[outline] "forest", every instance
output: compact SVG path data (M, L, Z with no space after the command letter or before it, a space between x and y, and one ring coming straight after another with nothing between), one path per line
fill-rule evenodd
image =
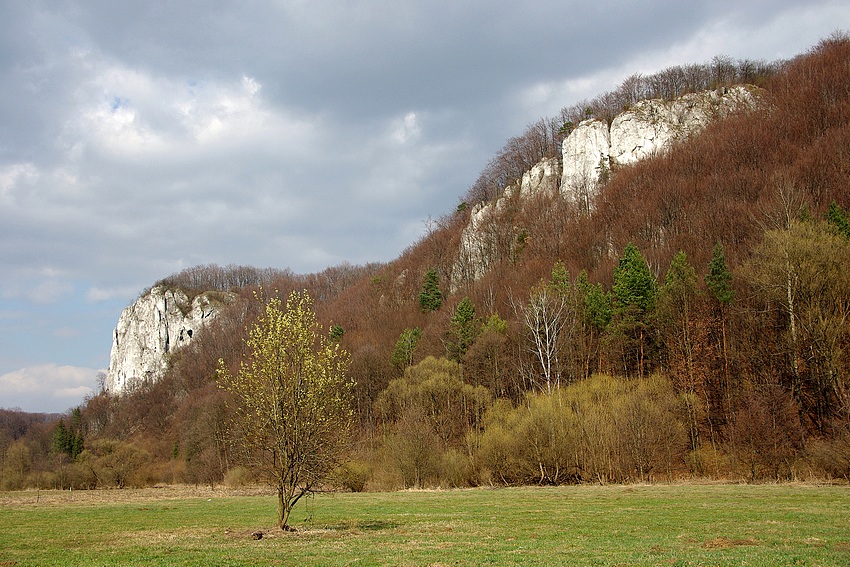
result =
M850 172L850 36L838 32L792 60L767 64L719 57L707 64L672 68L648 77L631 76L615 91L568 108L508 141L450 213L430 223L426 234L389 264L339 265L313 275L238 266L198 266L157 282L190 290L228 289L243 298L171 358L165 376L117 397L101 391L64 416L36 416L0 410L0 489L125 487L173 483L240 485L254 480L234 459L227 432L232 404L215 379L219 359L234 370L244 354L247 330L267 299L306 289L326 332L350 355L349 373L354 385L355 425L345 461L328 482L350 491L494 485L654 482L700 479L734 481L850 480ZM759 105L718 120L664 154L607 173L591 207L582 209L557 194L511 201L492 222L500 259L478 280L451 280L457 250L473 204L494 199L541 158L555 156L560 143L578 121L591 116L606 120L638 100L742 84L755 84L761 92Z

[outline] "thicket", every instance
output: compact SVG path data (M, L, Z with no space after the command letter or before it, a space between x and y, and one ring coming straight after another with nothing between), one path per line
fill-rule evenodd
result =
M838 33L797 59L759 71L766 104L715 123L668 154L613 172L589 210L579 211L556 194L509 205L492 221L509 249L479 280L451 280L467 211L461 209L435 222L427 234L388 265L344 266L311 276L283 276L272 283L281 296L305 287L316 300L317 315L350 354L358 429L349 462L336 473L337 484L351 489L500 484L637 481L692 477L746 480L850 479L850 290L847 180L850 164L850 39ZM58 423L35 424L1 437L3 485L86 486L182 481L199 483L246 482L244 471L235 467L227 445L228 396L211 382L218 359L240 360L244 332L260 311L249 287L239 289L244 299L172 359L164 379L121 397L96 395L81 408L75 431L84 438L84 450L73 458L53 445ZM552 136L553 123L517 146L517 159L488 173L495 187L551 150L539 139ZM136 466L132 471L116 470L116 461Z

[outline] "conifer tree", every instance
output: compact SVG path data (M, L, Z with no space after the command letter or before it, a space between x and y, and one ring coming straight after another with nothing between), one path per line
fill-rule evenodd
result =
M624 353L627 370L630 365L629 361L634 355L630 351L634 348L638 349L636 354L638 375L643 378L649 340L649 328L652 313L655 307L657 291L657 282L644 257L636 246L630 243L625 247L623 255L614 270L613 295L614 313L616 317L616 332L625 339Z
M732 275L727 266L722 244L718 242L713 249L712 258L708 266L709 271L704 280L711 296L715 299L717 306L717 317L720 322L720 332L721 348L723 356L724 374L724 395L728 413L731 403L731 394L729 378L729 363L726 328L727 308L732 302L734 298L734 290L732 286Z
M734 292L731 285L732 275L726 265L724 252L722 244L719 241L715 246L712 253L712 258L709 264L709 271L705 278L705 282L711 294L717 301L721 305L728 305L734 299Z
M419 296L419 300L420 306L423 312L430 312L438 310L442 306L444 298L442 292L439 287L439 278L436 269L431 268L426 272L423 284L422 290Z
M834 201L830 203L827 215L827 222L831 225L845 238L850 239L850 219L847 212Z
M464 297L459 303L455 313L452 317L446 343L446 347L449 357L457 362L461 362L464 355L477 337L480 325L476 324L475 315L475 309L471 301L468 297Z
M402 369L413 365L413 353L421 336L421 329L417 328L406 328L401 334L395 345L393 353L391 356L391 362L397 367Z

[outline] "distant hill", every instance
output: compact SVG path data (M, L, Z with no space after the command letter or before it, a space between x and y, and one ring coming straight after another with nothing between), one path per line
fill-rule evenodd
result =
M169 359L161 377L121 396L97 395L82 410L88 438L114 439L144 448L161 469L170 462L183 480L222 479L231 456L223 439L228 405L213 380L218 359L236 366L244 350L244 331L259 311L254 291L266 295L304 288L315 298L318 317L351 355L359 429L352 457L376 487L408 486L410 478L439 486L490 483L618 481L652 478L656 474L734 478L791 478L806 471L818 478L847 476L850 441L850 273L839 268L850 259L846 212L850 207L850 38L838 33L793 60L768 64L715 59L711 64L672 68L651 77L631 76L620 88L543 120L508 142L461 199L421 238L388 264L336 267L307 277L286 272L237 270L240 284L232 285L228 271L212 267L169 279L169 285L200 288L206 278L222 279L239 298ZM564 142L580 128L609 131L619 115L647 109L650 122L684 94L708 92L719 98L743 83L758 101L727 108L682 136L670 136L639 160L615 159L610 141L600 160L584 151L588 185L577 197L575 175L564 190ZM416 441L425 439L427 453L413 457ZM437 301L420 301L438 286Z

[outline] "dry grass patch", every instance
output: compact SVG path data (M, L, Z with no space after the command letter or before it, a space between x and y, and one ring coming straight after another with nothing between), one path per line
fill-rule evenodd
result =
M721 536L722 537L716 537L703 542L702 547L705 549L724 549L743 546L755 546L760 545L760 542L754 538L740 539L734 539Z

